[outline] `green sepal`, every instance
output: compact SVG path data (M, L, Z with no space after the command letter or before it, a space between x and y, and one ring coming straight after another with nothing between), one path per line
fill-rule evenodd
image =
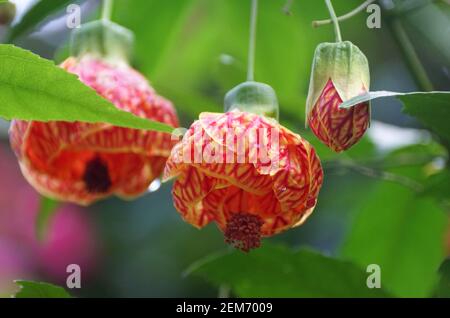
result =
M279 108L277 96L273 88L267 84L251 81L242 83L230 90L226 95L224 101L224 111L227 112L236 109L247 112L253 113L278 120L279 114Z
M312 67L310 83L306 106L306 121L313 107L317 102L325 87L327 82L331 79L339 95L344 102L349 99L362 94L364 89L369 92L370 86L370 73L368 60L358 47L349 41L333 43L321 43L316 48Z
M117 24L107 20L98 20L81 25L80 29L75 29L72 34L71 45L71 56L80 57L87 55L98 57L112 61L129 61L131 57L134 44L134 36L133 32Z

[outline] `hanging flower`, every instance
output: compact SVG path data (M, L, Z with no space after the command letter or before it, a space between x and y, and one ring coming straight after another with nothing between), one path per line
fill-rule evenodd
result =
M323 43L318 46L315 53L308 97L306 107L306 113L307 123L317 137L325 144L335 152L340 152L348 149L360 140L369 126L370 120L370 102L365 102L348 109L340 109L339 105L345 101L368 91L370 83L369 67L367 59L359 49L349 41L335 43Z
M173 148L164 172L164 180L176 178L172 193L175 207L186 221L199 229L211 222L215 222L224 234L226 242L246 252L260 246L261 238L273 235L302 224L314 210L323 180L323 173L319 159L311 145L305 140L279 124L277 120L279 112L278 101L274 89L266 84L254 81L254 59L256 32L257 0L251 6L251 21L247 81L236 86L226 94L224 102L225 113L201 113L198 121L194 122L181 141Z
M255 114L235 109L226 113L201 113L199 120L195 121L179 143L174 147L166 165L164 180L176 177L172 193L175 206L185 220L199 229L214 221L224 233L227 242L244 251L259 247L261 237L270 236L302 224L313 211L323 179L323 174L320 162L313 148L307 141L280 125L277 121Z
M113 126L109 124L93 124L77 122L35 122L13 121L10 132L11 144L19 160L20 166L25 177L40 193L56 199L85 205L113 194L126 198L131 198L146 192L150 183L161 175L166 160L173 145L170 135L158 132L132 129ZM76 74L82 82L96 90L98 94L109 100L118 108L138 116L168 124L174 127L178 125L176 113L171 103L162 97L158 96L144 77L130 67L124 57L118 54L124 51L111 49L120 47L123 43L111 37L102 37L98 29L99 25L94 25L94 33L89 25L85 30L80 36L89 46L77 46L79 53L62 63L61 67L69 72ZM111 55L103 55L92 49L92 45L97 45L104 38L108 38ZM110 25L106 25L108 32L118 31ZM105 22L100 23L101 31L105 32ZM124 32L119 28L119 35Z

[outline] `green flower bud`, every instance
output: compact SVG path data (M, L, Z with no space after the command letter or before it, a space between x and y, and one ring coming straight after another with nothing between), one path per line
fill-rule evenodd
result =
M333 150L339 152L348 149L362 137L370 122L370 106L368 102L357 105L349 109L339 109L339 105L345 101L368 91L370 84L370 75L368 61L364 54L350 41L334 43L322 43L316 49L312 69L309 91L306 104L306 117L307 123L319 139Z
M2 2L4 3L0 3L0 25L8 25L14 20L16 13L16 5L10 2Z

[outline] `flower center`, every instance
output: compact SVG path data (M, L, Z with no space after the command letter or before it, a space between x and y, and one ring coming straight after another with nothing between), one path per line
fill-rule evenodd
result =
M87 162L83 176L83 180L85 183L87 191L91 193L102 193L106 192L110 189L111 185L111 181L107 165L100 157L96 157Z
M252 249L260 247L261 243L261 228L264 223L262 219L259 216L246 213L237 213L232 215L228 221L224 234L225 236L225 242L245 252L248 252Z

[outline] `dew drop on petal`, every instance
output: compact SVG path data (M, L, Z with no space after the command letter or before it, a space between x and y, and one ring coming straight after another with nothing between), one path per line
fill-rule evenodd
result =
M151 193L156 192L161 186L161 180L158 178L156 179L150 184L148 188L148 192Z

